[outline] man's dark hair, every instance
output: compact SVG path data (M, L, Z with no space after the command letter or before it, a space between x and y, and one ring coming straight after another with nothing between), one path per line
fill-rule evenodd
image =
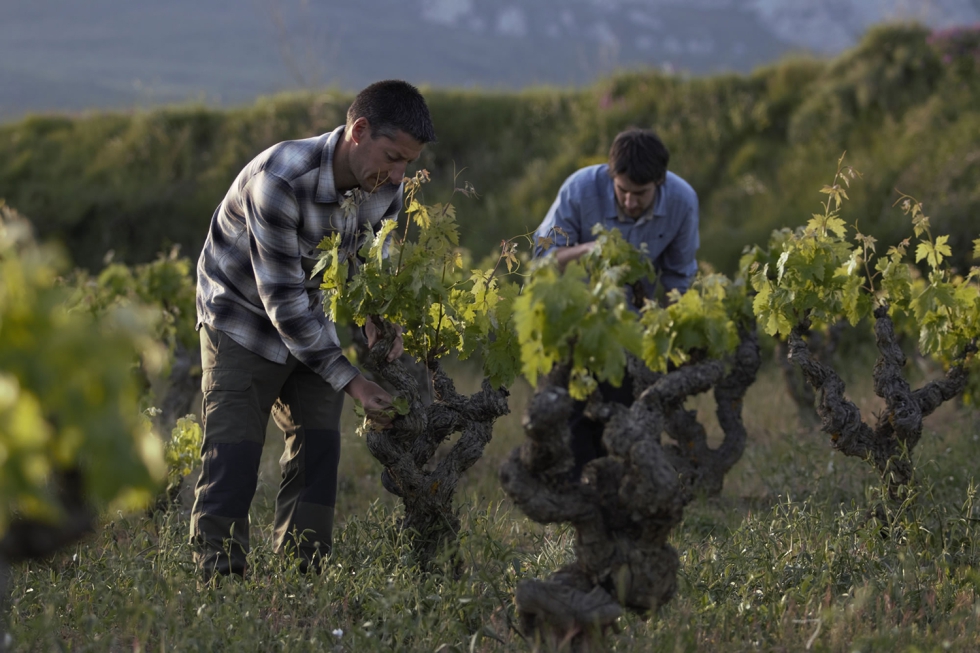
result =
M348 129L359 118L363 117L367 119L371 129L371 137L376 138L381 135L394 138L398 131L403 131L421 144L435 142L435 134L428 108L422 95L415 86L400 80L385 80L371 84L359 93L347 112L347 125Z
M670 155L668 150L659 137L650 129L630 128L618 134L614 140L609 152L609 172L611 176L624 175L634 183L642 185L653 182L659 183L664 180Z

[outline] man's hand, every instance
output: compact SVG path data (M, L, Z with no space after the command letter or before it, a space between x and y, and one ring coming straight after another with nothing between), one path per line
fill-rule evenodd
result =
M359 374L343 388L346 393L354 399L360 401L364 408L366 416L372 421L384 427L389 425L393 419L394 411L392 404L392 397L379 385L366 379L363 375Z
M562 272L568 263L579 258L592 250L596 246L596 241L591 241L567 247L556 247L554 250L559 268Z
M392 362L401 356L404 350L403 337L402 339L403 328L398 325L393 325L396 332L396 337L394 341L390 352L387 358L387 362ZM373 319L368 319L365 324L365 333L368 349L371 349L380 337L380 332L378 328L374 323Z

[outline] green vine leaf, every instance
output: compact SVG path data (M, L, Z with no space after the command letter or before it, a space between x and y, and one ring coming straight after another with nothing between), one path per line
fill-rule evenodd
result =
M395 396L392 401L392 406L397 414L402 416L407 415L410 411L410 404L408 398L399 396Z
M920 242L916 250L916 263L925 259L934 270L940 267L944 259L952 255L952 250L946 243L949 237L945 235L936 238L935 243L929 242Z
M505 291L496 269L464 271L464 262L469 256L460 249L455 207L451 203L427 205L421 201L420 189L428 180L428 173L421 171L413 178L406 181L405 213L420 228L410 237L408 228L399 229L399 222L392 220L382 222L375 233L365 233L360 249L361 261L349 263L341 249L339 234L326 238L320 244L320 259L316 268L323 274L321 284L325 313L333 322L363 324L374 316L402 327L405 351L419 360L431 360L455 351L462 359L476 355L483 359L486 373L496 384L509 385L520 371L518 344L509 318L516 292ZM500 260L512 266L516 256L516 245L508 244ZM350 276L348 266L357 263L357 272ZM474 194L464 186L467 197Z

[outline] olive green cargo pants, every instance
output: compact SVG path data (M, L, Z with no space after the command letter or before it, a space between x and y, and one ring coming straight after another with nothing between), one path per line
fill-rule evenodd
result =
M285 449L280 461L282 477L276 501L274 547L277 552L292 551L301 558L304 567L330 552L340 450L339 423L345 397L290 354L285 364L274 363L240 346L226 334L205 325L201 327L203 412L202 472L196 488L189 535L196 563L206 579L216 573L244 575L249 544L249 507L256 491L262 449L270 412L285 435Z

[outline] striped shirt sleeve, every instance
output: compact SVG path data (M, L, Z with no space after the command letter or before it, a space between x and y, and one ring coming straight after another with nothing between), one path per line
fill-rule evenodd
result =
M341 390L359 373L343 355L335 325L318 317L313 311L322 309L317 305L310 306L310 297L304 286L305 274L301 264L301 254L298 233L300 218L299 206L294 191L287 182L265 171L260 171L249 180L243 194L243 208L248 238L249 253L259 296L266 313L288 349L296 358L321 376L336 390Z

